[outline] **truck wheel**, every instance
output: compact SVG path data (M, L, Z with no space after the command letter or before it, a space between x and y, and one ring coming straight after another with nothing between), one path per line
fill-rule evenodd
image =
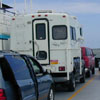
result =
M85 69L82 74L82 77L80 79L80 83L85 83Z
M70 80L69 85L68 87L69 91L75 91L76 85L75 77L73 73L72 76Z
M48 100L54 100L54 90L51 86L48 96Z
M93 74L95 74L95 68L93 66L92 73Z

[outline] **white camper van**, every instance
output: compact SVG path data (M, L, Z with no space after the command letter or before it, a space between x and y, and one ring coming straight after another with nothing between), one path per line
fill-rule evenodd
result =
M79 78L81 82L85 82L84 66L82 66L81 53L80 45L81 46L83 42L82 28L78 21L77 22L77 18L65 13L52 13L52 11L39 11L38 13L34 13L29 15L24 15L16 16L12 19L12 23L11 42L11 50L14 50L21 53L28 54L29 54L35 57L44 67L44 69L49 70L50 70L51 74L52 75L55 82L56 83L63 83L66 85L68 85L70 90L75 90L75 81Z

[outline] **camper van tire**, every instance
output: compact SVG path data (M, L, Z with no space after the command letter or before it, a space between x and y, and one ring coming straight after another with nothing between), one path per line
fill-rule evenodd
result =
M93 67L92 69L92 73L94 76L95 72L95 67Z
M80 79L80 83L85 83L85 69L83 69L82 76Z
M86 76L89 77L91 76L91 73L89 69L86 73Z
M71 92L74 91L75 91L76 85L75 76L73 72L72 75L70 79L68 88L70 92L71 90Z
M100 67L99 70L100 72Z

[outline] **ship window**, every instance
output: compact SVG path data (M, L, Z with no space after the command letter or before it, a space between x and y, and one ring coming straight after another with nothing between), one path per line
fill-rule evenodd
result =
M52 31L52 35L54 40L62 40L67 39L67 27L63 25L61 26L53 26Z

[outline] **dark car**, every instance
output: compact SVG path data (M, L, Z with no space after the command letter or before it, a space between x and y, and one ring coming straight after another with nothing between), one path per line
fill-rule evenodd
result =
M2 88L2 85L0 88L4 89L3 90L4 95L5 99L0 99L1 100L54 100L54 87L52 77L44 71L41 65L31 56L25 55L21 55L17 53L11 52L10 53L6 52L0 52L0 55L3 55L1 56L0 57L0 66L1 66L3 73L4 81L6 82L8 81L9 83L7 84L9 87L8 91L6 88ZM0 83L1 85L1 81L0 79Z

